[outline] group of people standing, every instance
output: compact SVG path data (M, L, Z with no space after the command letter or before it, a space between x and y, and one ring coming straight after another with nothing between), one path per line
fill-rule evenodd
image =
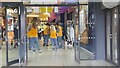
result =
M32 25L29 29L28 31L29 43L29 49L32 49L34 53L37 49L39 52L40 53L41 53L41 49L40 45L38 41L38 39L42 39L40 38L42 37L40 36L43 35L44 42L43 46L49 46L48 43L49 38L50 39L52 47L53 50L57 50L58 48L62 48L62 27L58 24L61 22L56 22L54 25L52 21L51 24L49 23L46 24L46 28L42 31L44 32L40 31L39 32L39 28L38 30L36 23L37 25L37 21L33 19ZM41 34L41 35L38 35L40 34Z

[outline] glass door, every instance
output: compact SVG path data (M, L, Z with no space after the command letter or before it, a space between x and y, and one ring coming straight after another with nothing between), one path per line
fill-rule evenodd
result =
M109 9L106 13L106 41L107 39L106 46L106 52L107 50L106 55L106 59L110 61L111 61L112 57L111 58L112 53L111 55L112 52L111 50L112 40L112 33L111 28L112 30L111 17L111 11Z
M78 41L81 39L78 39L79 33L78 29L79 31L79 23L80 25L79 20L79 5L75 7L75 10L73 14L73 18L74 28L74 43L75 55L75 59L77 63L80 63L80 43Z
M27 53L26 38L25 27L25 23L22 22L25 22L25 17L24 19L25 15L25 9L22 3L5 3L7 2L3 3L3 5L5 8L5 34L6 34L5 36L6 46L3 50L3 53L6 53L6 55L2 54L5 56L2 56L7 58L2 60L6 61L6 64L7 66L15 64L18 65L20 64L20 66L22 62L22 64L26 64L27 60ZM16 64L17 63L19 64Z
M19 58L19 54L18 51L19 53L18 43L19 31L18 33L19 29L19 16L18 11L19 11L18 7L9 7L11 6L5 8L6 18L6 25L5 30L6 38L5 36L6 42L6 65L8 66L19 62L18 56Z
M95 47L96 47L95 44L95 5L93 4L89 4L91 5L87 4L87 5L80 5L79 8L80 9L79 14L79 39L78 37L79 41L80 45L79 43L80 47L80 59L82 60L86 60L95 59L95 52L96 54Z

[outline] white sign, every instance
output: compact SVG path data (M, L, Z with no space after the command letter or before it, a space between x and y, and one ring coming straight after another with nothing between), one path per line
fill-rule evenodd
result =
M58 13L59 12L58 7L54 7L54 12Z
M35 13L39 13L40 12L40 8L38 7L32 7L32 9L33 9Z
M28 12L32 12L32 8L26 7L27 11Z

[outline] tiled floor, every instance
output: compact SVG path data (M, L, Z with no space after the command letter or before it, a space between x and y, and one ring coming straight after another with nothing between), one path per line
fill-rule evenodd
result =
M80 64L76 63L76 61L74 59L74 50L66 49L68 50L60 49L56 52L57 51L47 50L42 50L44 51L40 54L38 53L34 54L31 52L29 53L29 57L30 59L28 65L29 66L111 66L113 65L103 60L82 60ZM30 56L33 55L35 56ZM35 59L36 57L36 61ZM35 62L37 63L34 63Z
M28 61L27 66L113 66L113 65L103 60L81 60L80 64L76 63L74 59L74 50L72 49L59 49L58 51L54 51L50 49L48 49L45 47L43 48L42 49L42 53L37 53L39 52L33 53L33 52L29 50L29 54L28 52L29 57ZM87 56L88 58L88 55L84 54L81 50L81 57L86 57ZM5 59L4 57L3 60L3 65L5 65L4 62L5 64ZM11 56L15 56L13 55L18 53L11 53ZM18 66L18 64L14 64L14 66ZM2 52L3 53L5 54L5 52ZM0 66L2 64L1 62ZM13 51L16 52L18 51ZM1 50L0 53L1 54ZM1 55L0 56L1 59ZM5 57L5 55L3 56Z

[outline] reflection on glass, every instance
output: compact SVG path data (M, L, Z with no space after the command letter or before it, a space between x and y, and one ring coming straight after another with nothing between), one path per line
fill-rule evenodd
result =
M8 52L8 60L9 62L14 60L18 59L18 47L17 43L18 35L18 20L17 22L18 18L18 14L16 13L14 13L14 9L16 8L9 8L5 11L7 12L7 17L6 15L7 19L7 21L8 25L7 23L8 30L7 28L8 42L8 49L9 47Z
M94 52L95 54L94 46L94 42L95 38L94 33L94 27L95 23L90 21L87 20L89 20L88 17L88 5L80 5L79 19L80 23L79 21L80 25L78 26L80 26L79 33L80 31L79 35L80 33L80 45L81 47L80 52L81 50L80 55L80 59L94 59L95 57ZM90 17L91 15L91 18L94 18L94 14L91 13Z

